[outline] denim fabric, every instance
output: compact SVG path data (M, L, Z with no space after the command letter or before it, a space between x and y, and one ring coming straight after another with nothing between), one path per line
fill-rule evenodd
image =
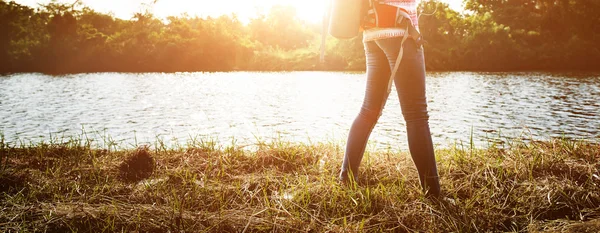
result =
M430 195L439 195L440 188L436 164L428 119L425 82L425 68L423 51L411 38L404 43L404 54L394 81L399 98L403 116L406 122L409 150L418 171L421 184L425 191ZM341 181L347 181L351 173L357 179L358 169L363 156L368 139L380 115L389 96L388 87L390 76L400 50L402 38L391 38L364 42L367 64L367 80L365 96L360 112L353 123L349 133L344 159L341 170L340 177Z

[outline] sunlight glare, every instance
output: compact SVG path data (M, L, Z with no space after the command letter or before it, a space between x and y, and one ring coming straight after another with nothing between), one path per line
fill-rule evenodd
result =
M290 6L295 8L298 17L302 20L313 23L321 21L324 13L326 1L318 0L306 0L302 1L286 0L273 0L251 1L229 0L214 1L174 0L159 0L152 9L155 14L160 17L164 17L174 15L179 15L184 12L192 16L196 16L205 17L209 16L214 17L224 14L236 14L240 20L244 22L252 18L254 18L262 14L268 14L269 10L275 5Z
M217 17L224 14L236 14L239 19L243 22L247 22L251 19L263 14L268 14L269 10L276 5L289 6L295 7L298 19L312 23L316 23L321 22L328 0L259 0L255 1L241 0L157 0L155 4L147 4L155 1L153 0L130 0L126 1L116 0L82 0L83 4L90 7L95 10L106 13L113 13L116 17L124 19L130 19L134 13L149 10L155 15L161 18L165 18L169 16L178 16L185 13L190 16L209 17ZM38 3L43 4L48 4L51 0L16 0L17 3L23 4L34 7L38 7ZM451 8L458 11L462 11L462 0L440 0L449 4ZM72 0L56 0L60 3L72 3Z

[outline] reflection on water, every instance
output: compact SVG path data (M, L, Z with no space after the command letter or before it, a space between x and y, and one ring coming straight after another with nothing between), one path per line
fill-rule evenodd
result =
M153 73L135 74L116 73L84 74L55 77L38 74L22 74L0 77L0 128L9 142L49 140L50 136L67 137L80 134L83 127L90 138L101 138L107 135L126 146L144 142L155 142L157 137L168 143L183 143L196 136L200 139L212 138L226 145L234 141L238 144L252 144L260 140L279 139L304 142L327 141L343 142L350 126L361 105L364 94L365 75L361 73L301 72L283 73L239 73L192 73L170 74ZM600 137L600 75L533 73L450 73L429 73L428 89L431 129L435 143L443 145L458 141L469 141L471 133L479 144L498 134L517 137L523 134L537 138L566 136L576 138L596 139ZM371 141L376 148L406 149L406 131L395 91L393 90L385 110L371 137Z

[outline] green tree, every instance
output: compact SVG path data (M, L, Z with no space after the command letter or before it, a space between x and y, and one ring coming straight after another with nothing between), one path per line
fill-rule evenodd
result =
M241 70L365 70L365 60L362 37L347 40L327 39L325 64L319 64L320 24L310 24L299 19L293 7L275 6L265 15L254 18L245 26L235 15L202 18L185 15L160 19L146 11L137 13L130 19L120 19L88 9L77 1L73 4L63 4L53 1L35 9L4 0L0 0L0 72L36 72L57 73L119 71L132 72L218 71ZM523 70L600 70L600 31L594 29L600 22L600 2L593 0L465 0L467 11L463 13L456 12L437 0L427 0L418 8L425 13L420 19L420 30L429 43L425 47L427 70L473 70L496 71Z

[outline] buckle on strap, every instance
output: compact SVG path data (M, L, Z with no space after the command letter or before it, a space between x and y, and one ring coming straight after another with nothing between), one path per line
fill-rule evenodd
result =
M422 35L419 36L419 37L415 39L413 38L415 41L417 45L418 46L420 47L424 45L426 45L429 43L425 40L424 40Z
M398 9L396 24L396 26L402 28L406 28L406 32L404 33L408 33L410 37L414 38L413 39L419 47L420 47L429 43L425 39L424 41L422 34L415 28L409 15L405 12L400 9Z

